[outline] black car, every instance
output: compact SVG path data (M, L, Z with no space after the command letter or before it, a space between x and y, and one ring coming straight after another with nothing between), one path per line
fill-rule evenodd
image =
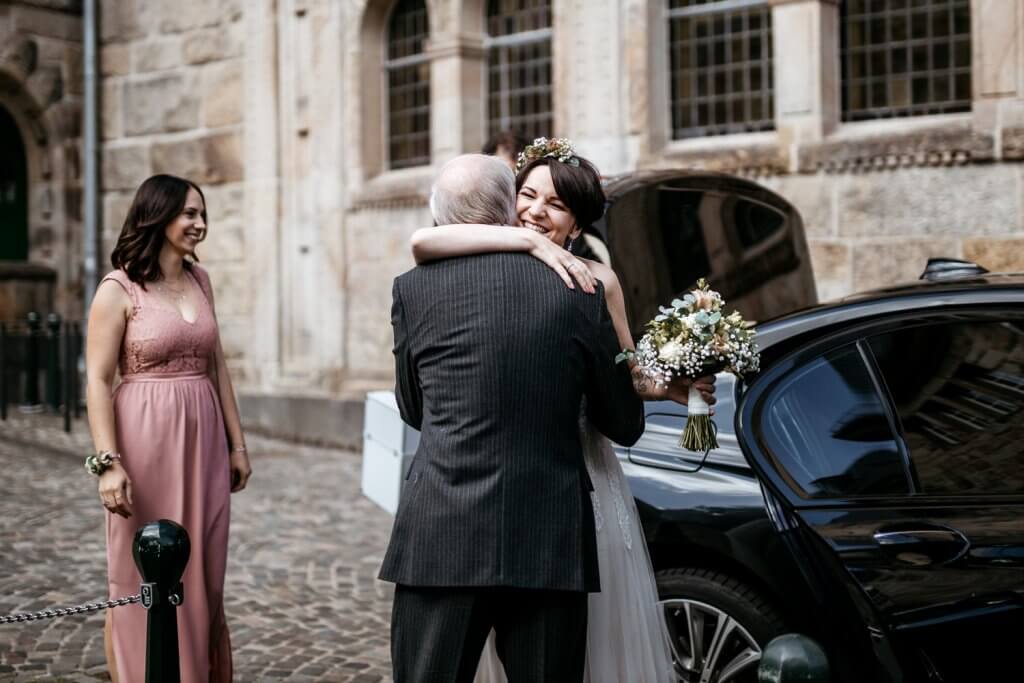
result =
M803 310L759 325L762 372L743 382L720 378L715 418L721 445L705 459L676 446L686 410L670 402L647 404L647 431L635 446L618 451L638 506L672 635L678 675L685 682L754 681L763 646L774 636L791 631L808 635L825 648L835 680L868 683L891 681L953 681L965 683L1018 679L1024 624L1024 275L984 274L890 288Z

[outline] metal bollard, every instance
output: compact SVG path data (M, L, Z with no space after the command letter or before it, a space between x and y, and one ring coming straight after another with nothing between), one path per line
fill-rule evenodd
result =
M190 556L190 541L185 529L173 521L162 519L144 524L135 534L133 545L133 557L143 579L141 587L142 603L148 610L147 628L146 683L180 683L180 666L176 606L184 601L183 587L180 581Z
M27 413L40 412L42 408L39 395L39 350L38 345L41 323L39 313L31 312L27 314L26 320L28 327L28 334L26 338L25 357L24 399L20 407L21 411Z
M60 333L62 325L61 316L56 313L49 313L46 319L46 402L49 410L55 413L60 410L61 394Z
M759 683L829 683L830 673L827 658L823 650L813 639L800 634L790 633L776 637L767 644L762 654L757 674Z
M79 362L84 360L82 357L82 351L83 341L81 328L78 322L71 323L70 340L71 352L69 352L70 358L68 366L68 370L70 382L70 388L68 394L73 402L73 414L75 419L81 418L80 375Z

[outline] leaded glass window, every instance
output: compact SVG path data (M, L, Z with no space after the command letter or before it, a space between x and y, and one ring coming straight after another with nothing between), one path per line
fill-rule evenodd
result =
M677 139L704 136L769 130L774 128L771 15L768 0L668 0L672 137Z
M423 46L428 35L428 16L424 0L399 0L392 12L388 25L387 58L385 69L387 81L389 165L393 169L430 164L430 64Z
M528 139L553 135L552 97L551 22L551 0L489 0L487 12L488 98L488 133L492 135L503 130L513 130Z
M842 4L841 58L842 62L842 119L848 121L969 111L971 107L971 73L970 0L848 0Z

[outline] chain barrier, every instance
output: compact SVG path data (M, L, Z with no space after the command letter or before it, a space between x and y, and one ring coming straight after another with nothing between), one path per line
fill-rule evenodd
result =
M0 624L19 623L86 613L117 607L140 602L142 596L138 594L107 601L81 604L77 606L62 608L57 608L31 613L16 613L5 616L0 616Z

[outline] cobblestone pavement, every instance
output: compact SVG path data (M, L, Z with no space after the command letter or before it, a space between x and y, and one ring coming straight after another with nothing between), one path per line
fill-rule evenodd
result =
M226 586L226 610L234 649L235 681L320 681L366 683L391 680L388 644L391 586L375 579L390 530L391 517L359 494L359 457L353 453L302 447L250 438L254 474L246 491L233 496L231 538ZM0 608L0 615L89 602L106 597L103 511L96 497L94 480L82 469L80 455L90 449L83 419L71 436L58 431L59 420L14 415L0 425ZM43 681L88 682L108 680L103 653L102 612L23 624L0 625L0 681Z

